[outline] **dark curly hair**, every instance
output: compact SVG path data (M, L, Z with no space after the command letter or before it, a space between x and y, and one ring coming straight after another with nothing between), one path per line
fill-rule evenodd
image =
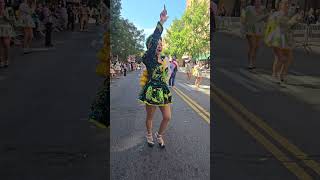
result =
M148 50L150 45L150 44L152 40L152 35L151 35L147 38L146 42L146 46ZM161 36L160 39L161 40L162 40Z

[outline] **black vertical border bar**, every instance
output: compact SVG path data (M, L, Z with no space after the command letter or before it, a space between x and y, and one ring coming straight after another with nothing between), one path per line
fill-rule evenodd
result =
M213 9L214 1L217 5L217 0L210 0L210 94L212 94L212 92L214 84L214 56L214 33L216 29L215 16L213 11L215 10ZM215 120L212 118L215 117L213 113L213 108L214 104L211 97L210 98L210 179L213 179L214 163L214 151L213 144L214 140L213 133L214 128L213 128L215 124Z
M111 179L110 164L110 91L110 68L108 68L107 71L108 76L106 80L108 85L107 88L108 93L107 94L107 105L108 107L106 108L108 112L107 111L108 116L107 116L109 124L109 126L107 129L106 134L107 138L106 145L106 151L107 157L106 166L106 170L107 180L109 180ZM110 26L111 8L111 4L110 0L103 0L103 1L106 5L108 9L106 22L106 26ZM106 52L111 52L110 46L110 42L106 48L108 48L108 51ZM106 34L106 36L107 34L110 41L110 32ZM106 67L110 67L110 61L108 61L108 66ZM107 32L107 28L110 31L110 27L105 27Z

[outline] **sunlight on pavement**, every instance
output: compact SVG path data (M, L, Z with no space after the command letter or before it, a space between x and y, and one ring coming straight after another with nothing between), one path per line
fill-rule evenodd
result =
M123 138L120 138L122 139L115 142L111 143L112 145L110 149L111 152L118 152L125 151L138 145L144 142L143 134L139 133L141 134L134 134L130 136L127 136Z
M179 85L189 91L193 90L194 91L198 91L210 96L210 86L206 85L200 85L200 88L198 88L194 85L185 83L178 83Z

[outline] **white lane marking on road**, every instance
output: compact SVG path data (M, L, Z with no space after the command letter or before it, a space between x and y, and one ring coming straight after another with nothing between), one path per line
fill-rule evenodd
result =
M275 88L276 88L275 84L271 82L266 79L261 77L260 74L254 74L242 69L240 69L240 73L244 75L249 78L253 79L257 81L259 81L265 85L261 85L257 84L255 85L262 89L269 91L272 91L274 87Z
M192 90L191 88L187 86L182 83L178 82L179 85L185 89L189 91L193 91Z
M250 85L251 83L247 80L244 78L243 78L236 74L223 69L216 69L219 71L223 73L230 78L236 81L237 83L242 85L253 92L259 92L259 90L251 85Z
M210 86L204 85L200 85L200 88L196 88L195 85L185 84L187 86L191 87L194 91L198 91L210 96Z

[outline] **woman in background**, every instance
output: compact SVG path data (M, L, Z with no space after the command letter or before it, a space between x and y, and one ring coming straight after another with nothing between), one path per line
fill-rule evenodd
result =
M293 38L292 27L303 19L300 13L295 15L291 17L289 15L289 0L281 0L279 3L279 11L274 12L269 18L266 31L265 42L268 46L272 48L275 56L273 67L273 72L272 74L275 79L280 82L286 82L287 75L289 66L293 61L293 57L292 50L294 46L294 42Z
M33 28L35 28L35 24L32 18L33 11L34 11L31 7L33 6L31 0L24 0L24 2L20 4L19 9L19 16L21 28L22 26L24 30L24 37L23 48L24 53L31 53L30 48L33 37Z
M197 63L194 67L193 72L194 70L193 75L194 75L196 79L195 82L195 86L196 88L200 88L200 85L202 81L203 75L202 76L202 71L204 68L204 67L200 61L197 61Z
M268 14L266 9L262 6L261 0L252 0L252 1L251 5L246 8L242 14L243 31L245 32L248 43L248 63L249 61L248 68L250 70L254 70L256 67L256 58L259 45L263 35L264 25L263 21L267 18L269 14Z
M7 68L9 65L9 54L11 38L14 37L14 31L12 25L14 19L12 19L9 13L5 8L6 7L5 2L4 0L0 0L0 68Z

